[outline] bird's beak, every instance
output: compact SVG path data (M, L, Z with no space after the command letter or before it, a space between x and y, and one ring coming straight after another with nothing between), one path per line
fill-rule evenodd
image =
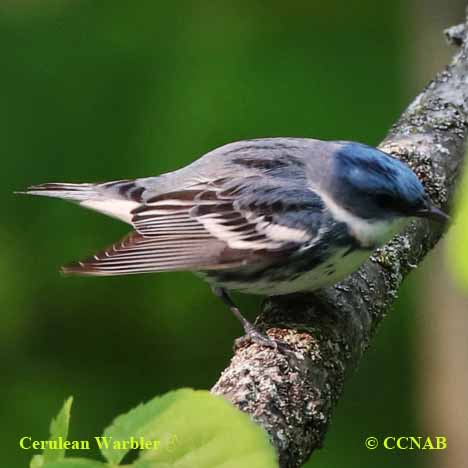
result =
M450 216L443 211L439 208L435 206L432 205L425 209L418 211L416 214L417 217L425 218L433 220L437 222L444 223L450 220Z

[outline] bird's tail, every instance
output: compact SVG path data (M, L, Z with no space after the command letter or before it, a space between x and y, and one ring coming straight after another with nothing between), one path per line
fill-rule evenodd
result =
M85 200L91 199L96 196L97 192L96 188L96 184L84 183L77 184L71 183L43 183L45 184L36 185L28 187L25 191L15 192L21 194L34 195L65 199L65 200L74 201L79 203Z
M71 183L48 183L32 186L21 192L15 192L22 194L43 196L63 199L72 202L76 203L85 208L91 209L131 224L132 216L132 210L138 206L137 197L132 198L132 193L128 196L124 189L136 189L133 181L123 180L107 182L102 184L82 183L77 184Z

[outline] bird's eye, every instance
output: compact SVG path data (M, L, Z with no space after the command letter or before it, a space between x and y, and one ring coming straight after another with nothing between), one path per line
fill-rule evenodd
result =
M381 193L375 195L375 201L378 206L384 208L392 208L395 204L396 206L396 200L391 195L383 193Z
M379 193L374 195L374 199L377 206L383 210L389 211L400 214L408 212L408 205L402 198L386 193Z

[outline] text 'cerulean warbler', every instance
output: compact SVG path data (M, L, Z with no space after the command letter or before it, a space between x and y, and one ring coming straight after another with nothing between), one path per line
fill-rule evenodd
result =
M231 143L210 152L186 167L160 176L100 183L49 183L30 187L26 193L65 199L129 223L136 229L121 241L89 258L63 267L62 272L85 275L113 275L188 270L204 277L240 320L247 334L257 342L271 344L267 337L260 334L241 314L228 295L228 290L265 295L279 295L314 290L337 282L355 270L380 246L402 229L409 218L420 217L443 221L449 217L432 204L418 178L406 164L381 151L359 143L295 138L266 138Z

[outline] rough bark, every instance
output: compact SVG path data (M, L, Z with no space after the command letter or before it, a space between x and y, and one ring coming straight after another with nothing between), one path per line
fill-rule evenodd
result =
M281 467L288 468L297 467L304 463L315 449L321 446L334 407L342 392L345 378L355 367L369 343L378 325L397 296L398 289L405 275L418 265L442 235L442 230L428 221L419 220L411 223L407 230L378 251L354 274L336 286L313 294L268 298L256 323L271 336L286 341L292 349L289 353L262 347L256 344L244 344L237 349L230 364L211 391L226 397L267 430L278 452ZM436 77L412 103L390 130L379 148L407 162L420 178L434 203L448 211L465 152L468 133L468 44L466 24L449 29L446 34L450 42L458 48L452 63Z

